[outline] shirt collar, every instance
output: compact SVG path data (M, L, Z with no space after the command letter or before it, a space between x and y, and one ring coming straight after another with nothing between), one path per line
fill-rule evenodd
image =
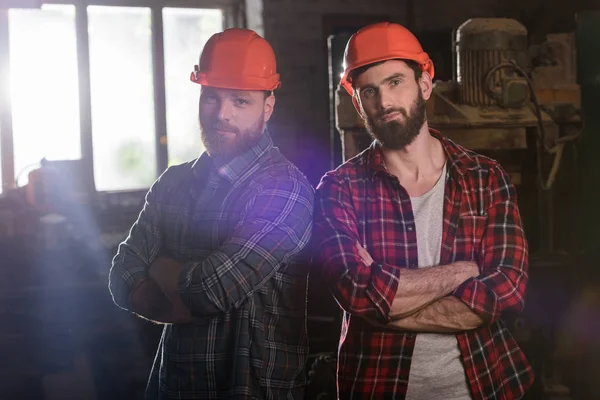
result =
M233 183L247 176L252 170L255 163L274 146L270 134L265 130L256 144L246 151L224 164L217 165L214 161L206 152L194 162L192 168L196 176L202 176L206 175L208 169L204 169L208 162L212 168L216 168L218 175L224 179Z
M463 147L459 146L450 139L444 136L437 130L430 128L429 130L430 134L441 142L447 158L448 170L457 172L461 176L465 175L469 170L478 168L479 164ZM374 140L368 149L368 153L367 164L372 173L371 175L372 179L378 173L390 174L386 166L380 146L378 142Z

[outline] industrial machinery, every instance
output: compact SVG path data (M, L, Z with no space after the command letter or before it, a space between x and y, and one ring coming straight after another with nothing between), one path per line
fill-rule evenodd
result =
M552 362L554 332L561 314L566 307L573 261L567 256L577 245L573 226L565 226L565 221L571 224L575 217L576 179L560 179L560 171L572 171L574 163L567 148L579 138L582 127L580 89L576 77L575 35L571 34L551 34L543 44L529 45L527 28L515 20L502 18L474 18L466 21L454 31L448 45L452 47L452 79L434 82L433 93L426 105L429 125L463 146L498 160L508 173L519 194L519 204L530 246L530 279L526 313L506 321L534 365L537 377L533 398L546 398L559 395L569 399L568 390L555 375L555 367ZM334 122L332 126L332 144L334 164L347 160L366 148L372 140L346 91L337 85L343 52L342 46L351 35L345 35L337 41L330 37L330 87ZM329 364L337 346L332 348L329 356L322 345L325 318L320 317L316 329L322 363L315 362L314 371ZM560 198L561 210L556 210L553 203ZM324 301L318 301L320 311L324 309ZM549 314L547 308L551 302L553 311ZM314 319L319 317L309 311ZM339 333L335 328L333 337Z
M463 146L490 156L498 160L507 171L516 186L538 187L541 192L523 201L522 209L538 210L527 215L534 247L549 252L554 251L555 233L553 227L552 188L562 161L565 144L578 138L581 130L580 89L576 82L575 43L573 34L549 34L546 42L537 46L528 46L527 29L516 20L500 18L474 18L467 21L456 29L452 37L453 57L453 80L434 82L433 93L426 106L429 125ZM343 88L338 87L335 93L335 124L341 139L342 159L347 160L366 148L372 139L367 133L362 120L355 110L350 97Z

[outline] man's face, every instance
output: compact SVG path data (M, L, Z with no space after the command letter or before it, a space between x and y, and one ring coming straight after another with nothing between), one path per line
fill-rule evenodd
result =
M425 100L420 83L420 79L428 79L428 74L416 81L414 71L402 60L389 60L368 69L356 78L354 85L358 97L359 111L364 120L368 132L386 149L402 149L414 141L426 119Z
M199 117L202 141L209 155L228 161L238 155L243 153L255 145L263 133L266 123L272 115L275 99L273 95L266 97L264 91L243 91L202 86L199 104Z

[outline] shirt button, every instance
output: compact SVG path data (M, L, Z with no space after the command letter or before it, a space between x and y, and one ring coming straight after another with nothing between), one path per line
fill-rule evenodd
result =
M409 225L407 229L408 229L408 231L412 232L414 228L413 227L412 225Z

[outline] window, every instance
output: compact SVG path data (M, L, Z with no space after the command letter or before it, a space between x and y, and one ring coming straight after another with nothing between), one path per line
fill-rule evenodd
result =
M168 154L169 164L177 164L194 159L204 150L200 137L198 118L198 105L200 86L190 82L189 77L194 65L199 62L199 55L207 40L215 33L223 29L223 14L221 10L164 8L163 11L166 97L166 114L168 142Z
M9 39L11 100L12 110L15 181L22 185L27 183L27 172L39 164L42 158L53 160L72 160L81 158L77 56L75 29L75 7L71 5L45 5L42 9L20 10L9 10Z
M0 68L4 59L10 72L10 93L0 93L10 100L6 109L1 109L0 130L6 139L0 151L0 166L6 160L0 175L2 188L12 188L16 179L20 185L27 184L27 174L43 157L52 160L82 160L77 164L89 181L93 178L98 192L147 189L167 165L181 163L198 157L203 150L198 125L198 100L200 87L188 79L209 36L240 20L230 10L240 10L241 0L129 0L125 2L114 0L47 0L41 9L10 9L7 14L0 14ZM167 134L168 141L162 141L162 134Z
M0 195L2 194L4 186L3 183L3 176L4 175L0 174ZM0 167L1 169L2 163L2 144L0 139ZM0 138L2 137L2 128L0 125Z
M97 191L149 188L156 176L155 125L153 75L151 43L151 15L150 8L90 6L88 11L91 89L92 128L94 163L94 175Z

